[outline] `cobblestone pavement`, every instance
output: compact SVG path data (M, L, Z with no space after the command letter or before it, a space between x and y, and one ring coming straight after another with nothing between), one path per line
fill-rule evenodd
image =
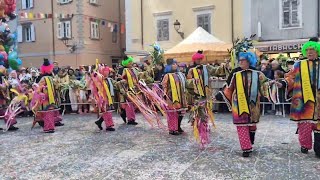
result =
M32 119L28 118L18 119L19 132L0 132L0 179L108 179L224 179L270 179L274 180L299 179L320 179L320 159L316 158L312 150L308 155L301 154L296 132L296 125L287 119L274 116L264 116L258 126L255 149L251 158L242 158L236 130L232 123L230 114L216 114L216 120L217 128L212 131L212 142L202 151L192 138L191 128L185 119L183 124L186 134L179 136L170 136L167 132L151 128L144 122L142 117L138 116L139 125L137 127L125 125L119 117L115 115L116 132L99 132L94 124L95 115L68 115L64 116L65 127L58 127L55 134L44 134L39 126L30 131Z

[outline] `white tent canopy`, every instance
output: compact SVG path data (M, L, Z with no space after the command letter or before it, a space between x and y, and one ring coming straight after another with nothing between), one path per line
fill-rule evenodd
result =
M202 27L198 27L196 30L185 39L181 42L172 48L165 52L165 56L168 58L169 57L181 59L181 61L185 61L185 58L190 58L190 53L194 53L199 50L203 50L205 54L210 56L210 59L219 59L221 60L228 56L228 49L231 49L232 45L231 43L226 43L213 36L213 35L204 30Z
M177 45L189 44L198 43L224 43L224 42L215 37L211 34L210 34L205 30L201 27L198 27L196 30L185 39Z

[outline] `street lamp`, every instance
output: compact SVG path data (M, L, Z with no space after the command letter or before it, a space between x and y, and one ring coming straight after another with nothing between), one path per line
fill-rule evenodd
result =
M70 38L64 37L62 38L61 39L61 40L66 47L69 47L71 45L68 45L69 39Z
M180 35L183 40L184 38L184 33L180 31L179 32L181 25L181 24L177 19L174 23L174 27L177 33Z
M64 37L60 39L67 48L69 48L69 50L72 54L77 48L77 45L76 44L72 45L69 44L69 38L68 37Z

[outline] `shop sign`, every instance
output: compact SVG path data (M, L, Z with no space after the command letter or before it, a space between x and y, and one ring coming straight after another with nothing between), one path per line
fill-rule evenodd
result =
M279 53L284 52L297 52L301 51L301 49L303 45L304 42L300 42L296 43L285 43L279 44L281 43L273 44L269 44L263 45L261 44L257 44L256 47L258 49L262 52L275 52Z
M301 43L297 44L285 44L275 45L269 46L268 50L271 51L283 52L290 51L300 51L301 49L303 44Z

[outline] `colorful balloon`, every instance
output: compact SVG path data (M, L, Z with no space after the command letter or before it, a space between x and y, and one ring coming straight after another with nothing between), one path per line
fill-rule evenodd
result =
M8 58L10 60L16 60L18 57L18 55L16 51L13 51L9 53Z
M3 60L6 61L7 61L8 57L7 53L4 51L0 51L1 56L3 56Z
M18 65L21 66L22 65L22 61L19 57L17 60Z
M10 38L7 42L6 40L6 44L9 46L15 45L14 44L15 41L11 39Z
M0 54L0 61L4 61L4 55L2 54Z
M14 70L18 70L19 69L19 65L17 59L15 59L13 60L9 59L9 66Z
M0 32L5 32L7 29L8 28L8 24L4 23L0 23Z
M10 52L10 47L7 45L5 45L4 48L5 52L8 53Z
M16 34L12 33L10 33L7 37L7 39L14 40L16 40Z

